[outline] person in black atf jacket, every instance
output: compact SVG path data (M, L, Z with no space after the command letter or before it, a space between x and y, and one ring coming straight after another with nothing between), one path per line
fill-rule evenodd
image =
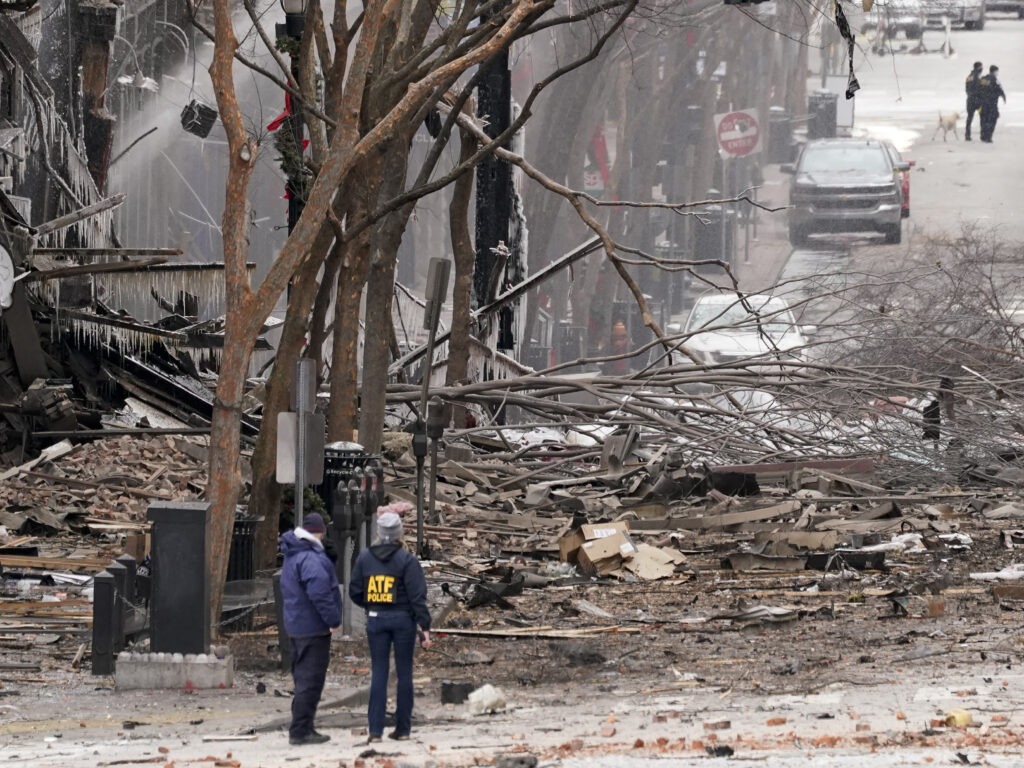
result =
M426 582L422 568L416 556L402 546L403 527L401 517L385 506L378 510L377 525L377 541L358 555L350 580L349 594L354 604L365 609L367 617L367 634L371 659L371 682L368 709L368 743L380 741L384 730L391 649L394 648L397 689L395 728L388 737L403 741L410 737L413 706L413 657L418 631L424 648L429 648L431 619L426 601Z
M279 546L284 556L280 578L284 626L289 639L291 664L294 686L289 741L290 745L321 744L330 738L314 729L314 720L324 685L330 657L331 635L341 623L342 613L341 596L334 563L322 544L327 529L323 518L316 512L303 517L302 526L282 535Z
M988 74L983 76L980 81L980 91L981 111L980 115L981 129L981 142L991 143L995 127L999 116L998 102L1000 98L1006 103L1006 96L998 78L999 68L995 65L991 65Z

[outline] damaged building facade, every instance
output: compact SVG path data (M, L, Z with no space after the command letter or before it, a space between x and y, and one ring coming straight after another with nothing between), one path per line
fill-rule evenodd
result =
M223 308L223 267L215 260L219 244L176 236L173 225L144 212L143 204L167 211L171 207L158 194L144 195L145 188L157 189L152 163L131 167L132 149L153 134L173 134L170 143L185 141L178 154L194 154L200 139L182 129L176 110L171 123L140 129L140 114L150 115L159 82L185 66L196 47L184 4L165 0L129 6L120 3L43 1L0 4L0 403L0 450L8 463L17 463L62 433L119 425L147 425L145 402L195 428L208 422L210 396L206 382L215 371ZM114 412L126 397L137 400L139 408ZM195 185L203 183L204 173L185 168ZM244 428L253 435L256 426L249 420Z

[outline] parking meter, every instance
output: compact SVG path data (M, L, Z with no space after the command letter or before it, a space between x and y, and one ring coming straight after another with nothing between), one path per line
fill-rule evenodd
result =
M431 398L428 404L427 415L426 432L431 441L431 465L429 519L432 522L444 522L435 517L436 507L436 490L437 470L438 442L443 435L448 419L448 410L440 398L435 396Z
M355 555L362 551L369 543L366 534L366 513L363 490L363 470L357 467L353 469L347 484L347 489L349 497L349 502L353 511L354 526L356 530L355 534L358 540Z
M447 420L447 409L440 398L435 396L431 398L428 404L426 428L426 435L432 440L439 440L443 435Z

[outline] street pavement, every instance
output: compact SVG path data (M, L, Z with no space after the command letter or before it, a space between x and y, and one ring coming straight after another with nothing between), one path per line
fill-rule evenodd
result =
M358 694L330 678L316 726L332 740L322 745L290 747L284 727L288 718L290 679L282 672L240 673L232 690L116 691L81 677L41 689L31 704L35 717L26 717L30 703L8 698L0 728L0 765L39 768L71 768L158 763L168 766L202 765L248 768L388 766L392 768L460 768L496 764L500 757L534 755L538 765L561 768L723 766L750 763L778 768L812 764L826 768L890 768L894 766L966 764L1004 767L1024 765L1024 739L1018 717L1024 698L1024 671L1018 669L1015 650L984 654L954 647L935 625L922 620L919 631L931 634L931 643L917 647L892 667L865 671L814 690L773 693L703 686L697 670L666 670L663 680L635 680L610 668L603 684L556 690L553 686L504 690L505 706L490 714L474 714L466 704L441 704L438 681L420 677L412 740L366 745L365 710ZM946 726L946 718L960 710L970 713L970 722L960 727ZM771 629L752 628L751 642L771 642Z
M788 293L792 301L838 289L856 279L853 273L865 265L857 254L871 252L890 268L931 263L930 241L958 238L969 232L975 238L989 237L1016 244L1024 243L1024 215L1020 215L1024 156L1018 149L1024 142L1024 61L1018 49L1024 41L1024 21L992 15L984 32L953 31L951 56L941 51L942 35L937 31L925 32L926 53L910 53L905 42L895 41L888 56L879 56L858 47L855 59L857 76L861 86L854 99L852 136L890 139L914 165L911 174L911 217L904 220L902 244L885 246L880 237L861 233L812 238L812 246L793 252L788 243L785 211L758 213L757 235L745 250L742 232L737 238L736 270L743 290ZM935 134L939 112L964 112L963 80L975 59L998 64L1007 97L991 144L979 142L979 122L975 118L972 142L964 141L964 116L958 122L958 136ZM778 172L778 165L765 165L765 183L757 195L767 207L784 208L787 202L789 177ZM818 314L833 316L834 306L817 313L814 306L803 308L802 322L816 324ZM809 92L821 87L817 74L808 80Z

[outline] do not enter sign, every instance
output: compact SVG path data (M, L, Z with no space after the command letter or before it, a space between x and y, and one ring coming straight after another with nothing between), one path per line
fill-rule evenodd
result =
M761 151L761 133L756 109L714 115L717 139L721 150L729 156L738 157Z

